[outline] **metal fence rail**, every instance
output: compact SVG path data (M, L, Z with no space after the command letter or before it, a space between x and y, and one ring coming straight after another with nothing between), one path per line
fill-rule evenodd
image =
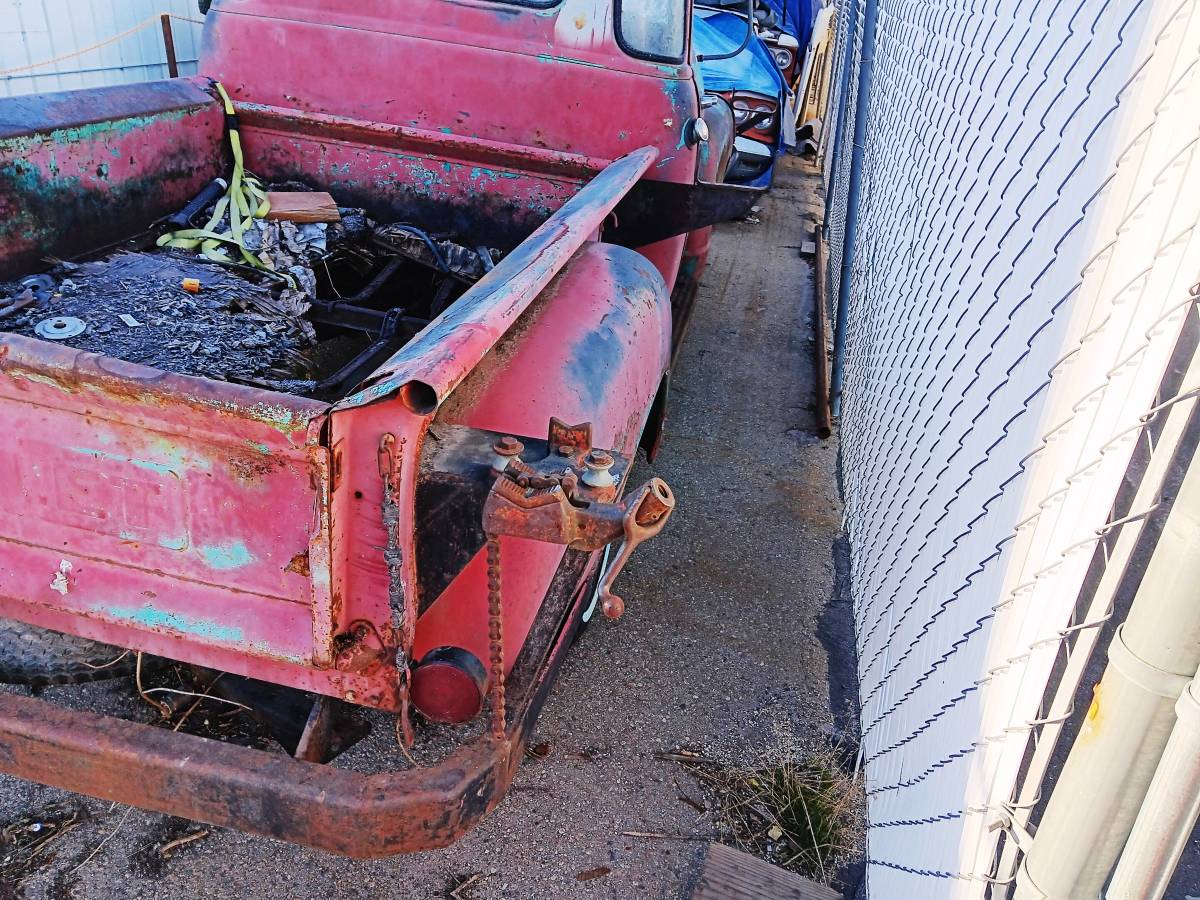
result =
M1079 603L1086 576L1103 576L1103 543L1130 525L1115 514L1118 492L1155 407L1173 400L1159 393L1200 273L1195 226L1200 214L1193 159L1200 136L1198 12L1194 0L1067 0L1030 4L989 0L877 0L879 20L866 132L858 238L851 250L843 415L843 457L861 688L864 766L870 803L869 887L875 898L1005 896L1020 858L1019 844L1037 811L1053 735L1073 710L1055 704L1083 674L1066 661L1078 634L1101 625L1106 610ZM867 0L845 0L840 11L832 107L836 144L828 157L829 297L837 297L842 273L856 86Z

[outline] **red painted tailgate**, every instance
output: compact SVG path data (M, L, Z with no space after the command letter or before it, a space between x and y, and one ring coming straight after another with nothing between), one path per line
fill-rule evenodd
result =
M318 440L326 406L314 401L165 373L40 341L5 335L0 340L0 419L5 433L0 473L0 614L151 652L262 677L278 675L279 665L309 667L327 662L330 636L318 624L329 619L329 586L326 455Z

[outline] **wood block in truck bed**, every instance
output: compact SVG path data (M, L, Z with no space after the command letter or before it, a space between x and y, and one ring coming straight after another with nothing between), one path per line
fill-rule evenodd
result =
M267 196L270 203L270 210L266 216L267 220L284 220L302 223L325 222L337 222L341 219L336 203L330 194L325 192L268 192Z

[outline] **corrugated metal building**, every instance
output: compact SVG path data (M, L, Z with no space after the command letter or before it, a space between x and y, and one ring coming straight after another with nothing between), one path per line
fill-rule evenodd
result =
M159 18L162 13L171 13L176 52L181 75L195 74L202 21L195 0L0 0L0 97L168 78L163 34Z

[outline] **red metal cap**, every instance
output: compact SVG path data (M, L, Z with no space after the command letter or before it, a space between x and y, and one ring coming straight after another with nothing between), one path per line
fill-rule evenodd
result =
M411 696L413 704L425 717L434 722L450 724L463 724L475 718L482 708L487 685L486 668L472 652L456 647L440 647L429 651L412 671Z

